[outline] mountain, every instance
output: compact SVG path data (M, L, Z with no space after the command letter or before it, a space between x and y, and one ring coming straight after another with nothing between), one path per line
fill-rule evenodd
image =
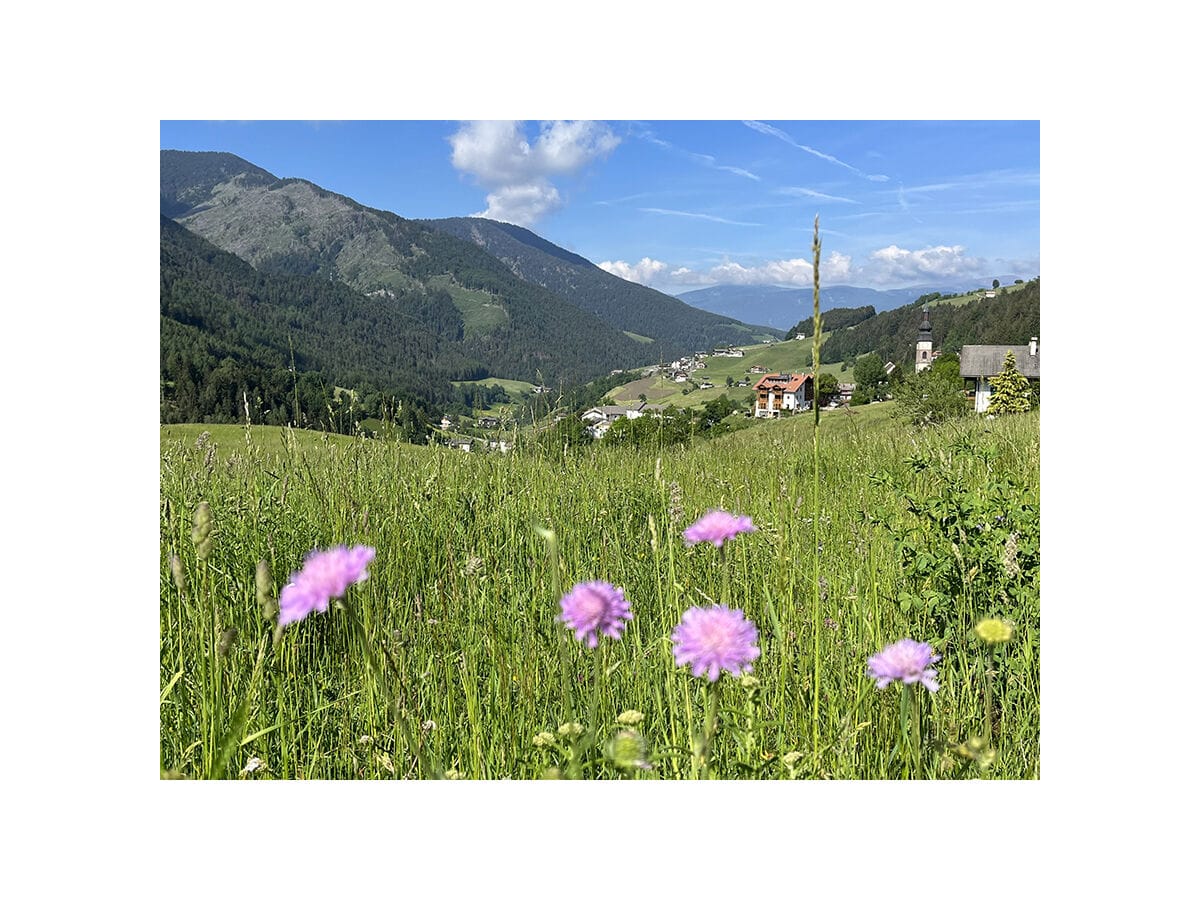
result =
M339 403L339 386L356 390L360 408L373 407L367 414L376 416L381 393L402 399L410 413L427 404L452 400L451 379L476 377L476 366L455 346L452 324L428 315L424 324L397 314L391 301L358 293L341 283L301 276L266 274L160 215L160 321L161 417L164 422L243 422L247 402L254 408L254 420L274 424L325 422L328 408Z
M696 308L736 318L746 322L754 322L786 330L802 319L812 316L813 288L787 288L776 286L722 285L678 294L678 299ZM947 291L946 285L940 288L918 287L883 290L843 285L822 286L820 291L821 309L870 306L881 312L905 305L934 290Z
M301 179L282 179L232 154L160 151L160 210L189 231L247 262L264 275L303 276L345 286L376 301L369 320L363 320L361 306L348 303L348 292L321 299L340 306L327 314L339 318L346 333L359 333L386 318L390 335L409 328L439 337L426 362L433 371L471 371L474 378L496 376L523 380L581 382L616 369L657 361L658 352L547 289L519 279L496 258L473 244L393 213L372 209Z
M735 317L703 310L661 292L614 276L582 257L564 249L519 226L478 217L420 220L431 227L479 246L501 261L514 275L552 291L619 330L654 340L654 357L669 360L697 350L706 350L717 346L757 342L769 337L778 338L796 319L767 327L751 326Z

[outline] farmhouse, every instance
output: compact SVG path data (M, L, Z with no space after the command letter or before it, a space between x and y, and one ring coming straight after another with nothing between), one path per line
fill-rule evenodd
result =
M765 375L756 382L753 388L756 394L754 416L758 418L777 417L782 410L802 410L810 408L813 398L813 383L810 374L773 373Z
M1032 383L1040 382L1040 356L1037 337L1032 337L1028 345L964 345L960 353L960 374L965 380L967 397L973 401L975 412L985 413L991 400L991 386L988 380L1002 372L1006 355L1010 350L1014 354L1018 371Z
M581 419L588 424L588 432L595 438L602 437L611 425L622 418L636 419L644 415L662 414L663 405L640 402L632 406L612 405L604 405L590 408L581 415Z

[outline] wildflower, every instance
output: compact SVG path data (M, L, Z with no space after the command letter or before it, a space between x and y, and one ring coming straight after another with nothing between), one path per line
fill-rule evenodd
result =
M367 580L367 566L375 557L375 548L360 545L349 549L344 546L338 546L328 550L309 554L301 571L292 573L289 583L280 591L279 600L280 613L278 623L282 627L301 620L314 611L325 612L331 598L342 596L350 585Z
M789 769L794 768L801 758L803 754L799 751L791 751L782 757L782 761Z
M466 777L455 768L444 770L443 778L447 780L462 780Z
M577 584L561 599L562 615L557 618L574 631L577 640L585 641L590 649L598 645L598 635L602 633L614 639L620 639L627 620L632 619L629 603L625 599L623 591L604 581L594 581Z
M676 665L692 664L692 674L698 677L706 673L710 681L716 681L722 668L735 676L752 671L751 662L761 654L756 644L758 633L753 622L745 618L742 611L721 605L708 608L692 607L684 613L680 623L672 633Z
M1009 641L1013 635L1013 627L1005 622L994 618L980 621L974 628L975 635L988 644L992 645Z
M907 684L922 683L931 692L937 692L936 671L929 667L941 658L939 654L934 654L930 645L909 639L903 639L886 647L868 659L868 675L875 679L878 687L882 689L894 680Z
M421 729L427 732L431 731L436 730L437 726L436 722L430 719L422 722L421 725Z
M752 675L743 675L740 680L740 684L747 692L752 693L760 687L760 683L759 679Z
M616 766L623 769L637 769L648 770L652 768L651 764L646 760L646 744L641 735L636 731L628 729L623 729L610 741L607 749L609 757Z
M628 726L635 726L641 723L644 719L644 714L636 710L628 710L621 713L616 720L618 724Z
M249 774L266 767L264 761L260 758L252 756L247 761L240 774Z
M689 547L702 542L712 543L715 547L720 548L724 542L730 540L740 533L757 531L749 516L735 516L723 510L715 509L709 511L690 526L683 533L684 541Z
M568 736L577 736L583 733L583 727L580 723L574 722L569 722L560 725L557 730L559 735Z
M543 731L535 735L533 739L534 746L539 747L546 747L554 745L555 738L553 734L547 731Z

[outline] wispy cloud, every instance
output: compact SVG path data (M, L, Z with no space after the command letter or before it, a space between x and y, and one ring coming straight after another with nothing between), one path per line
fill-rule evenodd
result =
M1021 187L1037 187L1040 183L1040 173L1014 170L997 170L961 176L953 180L924 184L904 188L910 193L933 193L969 189Z
M860 201L849 198L835 196L819 192L811 189L800 187L784 187L777 190L778 193L793 196L802 196L822 200L855 204L860 204Z
M648 213L700 219L725 224L753 227L759 227L761 223L741 222L701 213L650 207L642 207L639 211Z
M661 139L646 131L638 135L646 141L664 149L680 154L703 166L726 172L756 181L761 181L760 177L749 170L739 167L721 164L712 155L690 151L676 146L667 141Z
M831 155L799 142L782 130L762 122L744 119L743 124L750 128L763 134L771 136L783 141L794 147L821 159L846 169L861 177L873 182L885 182L889 180L888 176L880 174L869 174Z
M611 200L601 200L593 201L595 205L610 206L652 196L657 192L640 192L622 197L615 198Z

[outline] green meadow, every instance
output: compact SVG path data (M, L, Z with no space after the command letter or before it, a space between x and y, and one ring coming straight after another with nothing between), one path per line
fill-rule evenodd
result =
M718 439L660 451L595 445L580 449L520 445L512 454L466 454L443 448L263 427L163 425L160 438L160 760L164 777L271 779L693 779L1035 779L1040 777L1039 413L962 420L926 431L900 424L887 403L822 414L817 434L812 414L759 424ZM759 655L749 676L696 677L672 657L672 633L690 606L740 609L756 626ZM279 592L311 551L339 545L375 548L368 575L327 608L279 630L273 621ZM592 650L559 621L561 597L576 583L601 579L622 589L633 614L619 639L603 636ZM867 659L904 637L929 644L938 655L936 692L920 684L876 686ZM717 547L685 544L682 531L711 508L751 517L756 528ZM1010 639L987 644L974 628L988 618Z

